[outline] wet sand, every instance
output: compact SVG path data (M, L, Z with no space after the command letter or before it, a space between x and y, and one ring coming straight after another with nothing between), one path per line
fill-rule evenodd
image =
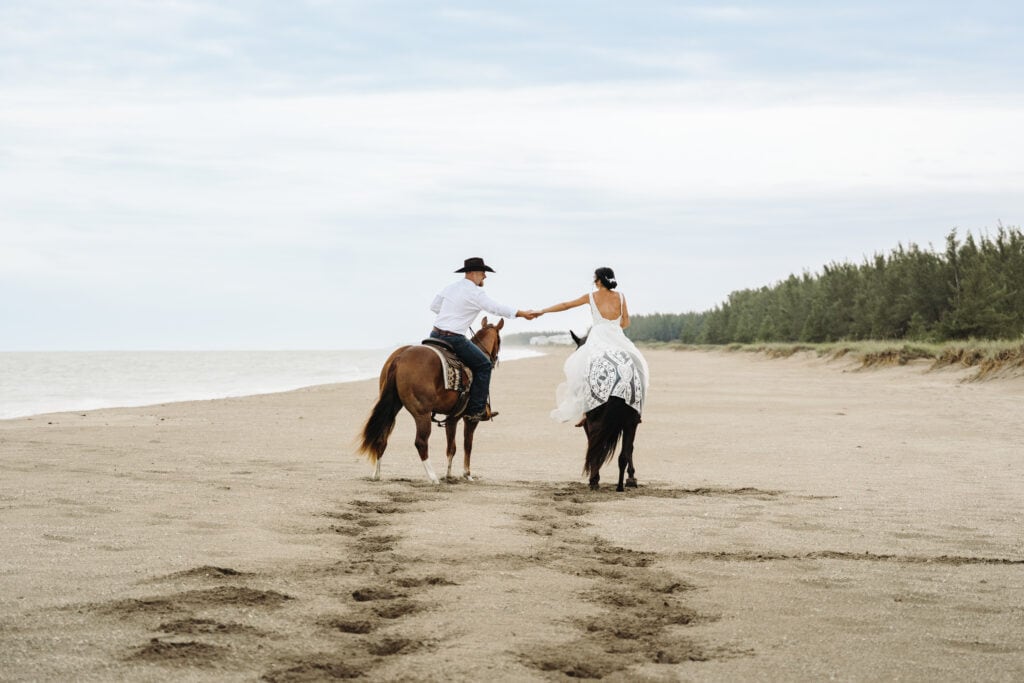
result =
M383 463L383 481L369 481L369 463L355 455L355 438L376 395L376 381L318 387L283 394L0 420L0 680L293 681L362 677L372 680L553 680L588 677L610 680L1022 680L1024 676L1024 433L1020 418L1024 378L965 384L957 371L926 372L921 365L856 372L851 362L798 357L778 361L746 353L647 351L654 385L636 443L638 489L614 493L615 466L605 466L603 490L590 493L582 476L583 431L548 419L565 352L500 365L491 391L500 417L478 429L472 467L476 481L428 482L413 448L411 418L402 412ZM432 464L440 475L446 470L442 432L432 437Z

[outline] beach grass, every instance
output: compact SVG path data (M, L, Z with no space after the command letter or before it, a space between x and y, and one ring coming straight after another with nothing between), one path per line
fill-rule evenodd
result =
M772 358L788 358L800 353L812 354L823 359L853 358L865 368L905 365L914 361L930 362L929 370L954 367L973 368L978 371L970 379L980 380L1024 372L1024 339L1005 340L970 339L959 341L937 342L897 340L844 341L821 343L762 343L718 345L695 345L672 342L666 343L643 343L643 347L683 350L726 350L736 352L760 353Z

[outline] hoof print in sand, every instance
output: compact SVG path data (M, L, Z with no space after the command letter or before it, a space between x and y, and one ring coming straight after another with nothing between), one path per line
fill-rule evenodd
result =
M369 554L374 554L388 552L393 550L400 537L393 535L377 535L375 536L364 536L358 539L355 547L358 552Z
M122 618L150 615L171 615L199 608L234 606L275 608L294 598L272 590L258 590L245 587L231 586L223 586L215 588L186 591L172 595L138 599L131 598L87 606L87 610L107 616Z
M522 660L524 665L544 672L557 673L573 679L599 679L626 668L629 663L624 662L621 656L608 653L597 647L580 647L576 643L569 647L549 647L543 648L535 654L524 656Z
M345 661L333 661L325 658L312 661L299 663L286 669L276 670L262 676L261 680L270 683L298 683L361 678L364 674L365 666Z
M191 604L206 605L220 605L277 607L295 598L273 590L261 590L244 587L230 586L225 586L206 590L189 591L176 597L180 600Z
M603 564L612 565L617 565L634 568L644 568L650 566L655 560L655 553L635 551L602 543L594 546L593 551L595 559Z
M365 513L387 515L401 514L406 511L403 508L397 505L375 501L359 500L353 500L348 504L360 512Z
M372 632L377 628L377 624L368 619L349 618L326 619L323 624L326 628L338 631L343 633L364 635Z
M398 598L405 597L405 595L385 588L375 587L366 587L353 590L352 595L353 599L358 602L367 602L385 600L393 600Z
M172 574L166 577L169 579L196 578L215 579L220 579L228 577L238 577L245 576L246 573L234 569L209 565L204 565Z
M376 656L393 656L401 654L406 654L421 648L422 642L404 638L386 638L376 642L370 643L367 648L370 653Z
M395 579L394 583L399 586L405 588L414 588L426 586L456 586L459 584L444 577L432 576L426 577L407 577Z
M238 635L246 634L253 635L263 635L261 631L253 627L236 623L224 623L211 619L187 618L161 624L158 630L164 633L174 635L195 635L199 634Z
M397 619L423 611L426 608L418 603L406 600L398 600L374 606L373 611L376 615L384 619L392 620Z
M131 661L164 664L170 664L178 666L207 666L221 659L228 652L227 648L211 644L193 641L167 641L155 638L147 644L138 648L125 659Z

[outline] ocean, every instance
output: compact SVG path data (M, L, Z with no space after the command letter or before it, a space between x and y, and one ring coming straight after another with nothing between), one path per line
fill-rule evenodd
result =
M201 400L280 392L310 386L376 378L391 349L374 350L300 351L114 351L92 352L0 352L0 420L55 412L92 410L101 408L141 406L180 401ZM501 351L501 361L543 355L532 349L507 347Z

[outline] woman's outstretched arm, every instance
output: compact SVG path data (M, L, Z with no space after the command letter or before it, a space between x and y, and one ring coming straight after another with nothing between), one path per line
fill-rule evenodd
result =
M565 311L586 304L589 299L589 294L585 294L574 300L564 302L545 308L540 311L541 314Z

